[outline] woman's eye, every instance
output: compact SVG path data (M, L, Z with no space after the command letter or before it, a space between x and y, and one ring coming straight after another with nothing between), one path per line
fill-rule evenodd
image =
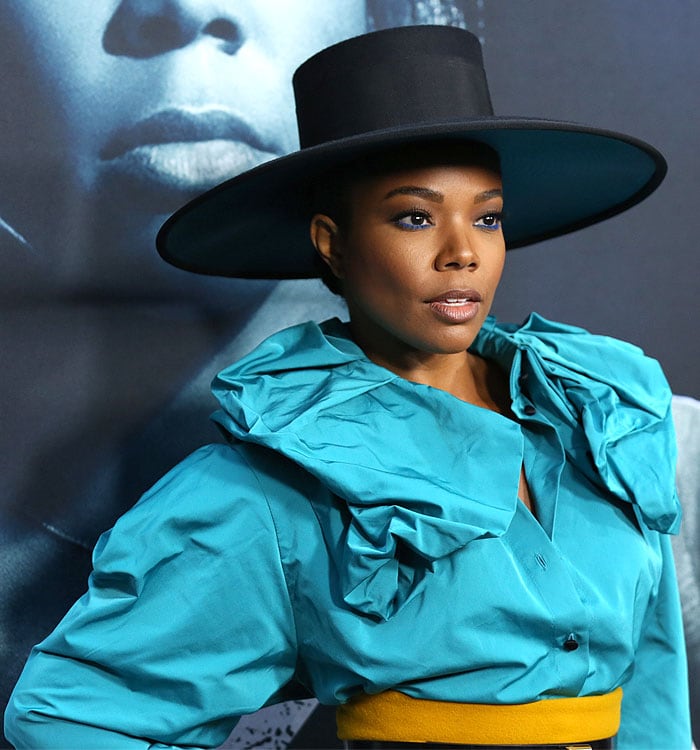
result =
M410 211L396 216L393 220L400 228L412 230L422 229L431 226L431 222L430 215L422 211Z
M492 213L486 214L481 217L475 222L475 226L481 227L493 231L500 230L502 227L502 213L498 212L494 212Z

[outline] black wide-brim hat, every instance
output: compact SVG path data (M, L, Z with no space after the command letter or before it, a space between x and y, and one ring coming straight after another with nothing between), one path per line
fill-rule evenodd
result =
M378 31L344 41L319 52L299 67L293 78L301 150L261 165L221 184L188 203L167 220L157 236L157 251L171 264L193 272L244 278L303 278L317 275L309 232L309 188L318 177L330 169L390 147L441 140L480 141L499 153L504 190L504 233L508 249L524 246L590 225L621 212L642 200L658 186L667 171L663 156L650 145L627 135L566 122L498 117L493 114L478 38L463 29L443 26L411 26Z

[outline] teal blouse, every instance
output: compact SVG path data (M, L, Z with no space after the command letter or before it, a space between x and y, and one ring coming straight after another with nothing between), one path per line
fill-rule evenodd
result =
M89 748L214 747L222 743L240 716L278 699L291 682L301 683L326 704L338 704L359 691L376 692L393 688L415 697L465 702L514 703L625 690L618 748L690 748L683 632L669 540L681 518L674 485L675 454L668 388L658 365L631 345L531 316L520 328L487 321L471 350L510 371L513 420L458 400L446 392L409 382L367 360L339 320L298 326L278 333L216 378L213 390L222 407L215 417L229 442L201 449L169 473L98 541L88 590L53 633L33 650L6 714L6 734L18 747ZM516 499L522 462L537 509L537 519Z

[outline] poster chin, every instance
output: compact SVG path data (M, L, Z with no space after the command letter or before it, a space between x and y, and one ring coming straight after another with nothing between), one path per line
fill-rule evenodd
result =
M154 251L155 231L168 214L205 189L298 146L290 76L299 63L326 46L373 29L416 23L459 24L480 36L496 111L596 124L638 136L660 148L669 162L669 174L663 186L643 204L602 224L510 254L494 311L501 320L521 321L530 311L633 342L662 363L676 398L674 406L680 449L679 487L687 521L675 545L691 676L700 674L700 571L698 567L700 349L696 318L700 215L693 203L700 177L698 118L696 83L700 74L695 31L700 27L700 5L676 0L642 8L633 0L603 4L561 0L515 3L508 0L285 0L281 2L96 0L88 5L81 0L5 0L0 9L0 93L5 109L0 121L0 240L2 317L0 321L3 498L0 502L0 698L3 708L32 646L46 637L86 587L94 543L164 472L201 445L221 440L208 417L214 406L208 387L214 374L281 327L346 314L344 304L317 280L272 282L200 278L165 266ZM306 695L241 718L225 748L343 747L334 736L333 712ZM700 740L700 690L690 681L696 741Z

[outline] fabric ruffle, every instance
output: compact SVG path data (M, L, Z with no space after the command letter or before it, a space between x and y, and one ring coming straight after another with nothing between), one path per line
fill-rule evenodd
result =
M217 377L212 388L223 409L213 416L228 436L272 448L304 467L347 504L349 522L343 543L332 548L344 601L357 611L387 620L420 591L434 563L479 538L500 536L509 528L515 509L524 442L518 423L461 401L440 390L409 382L369 361L349 337L346 326L334 319L323 324L308 323L281 331ZM664 470L673 441L657 434L669 430L663 414L667 388L657 365L631 346L551 323L533 315L520 330L488 320L472 350L497 359L511 372L512 399L519 399L518 378L527 359L530 376L527 387L546 403L548 414L565 424L573 446L582 422L602 483L614 494L638 505L651 528L668 531L675 527L677 512ZM632 477L647 450L658 457L657 490L641 491L651 471Z
M569 457L589 479L618 498L635 505L648 528L664 533L677 533L682 516L675 484L676 449L671 410L671 392L659 364L634 345L605 336L592 335L583 329L549 321L533 313L521 327L499 326L493 318L489 318L471 350L485 357L503 357L504 351L517 346L511 369L511 390L514 400L518 399L518 381L527 374L527 391L536 407L544 411L556 427ZM586 450L581 456L580 446L583 442Z

